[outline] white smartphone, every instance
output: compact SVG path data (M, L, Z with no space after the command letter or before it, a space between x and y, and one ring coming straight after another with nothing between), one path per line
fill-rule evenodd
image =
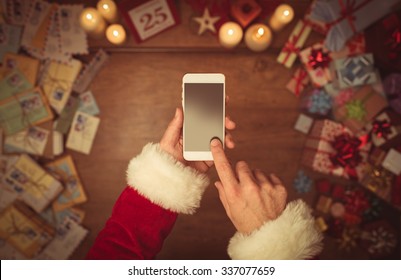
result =
M183 134L183 158L189 161L194 161L213 160L210 148L210 141L214 138L219 138L224 146L225 128L225 75L217 73L189 73L184 75L182 85L183 89L182 94L184 115Z

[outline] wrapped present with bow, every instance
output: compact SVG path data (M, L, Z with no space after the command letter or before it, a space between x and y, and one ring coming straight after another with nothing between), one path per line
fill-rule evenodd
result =
M391 255L395 250L398 244L398 235L396 231L388 222L383 220L379 220L365 225L362 229L360 243L361 247L367 251L371 257L378 259Z
M283 65L290 69L298 56L298 54L303 46L311 31L311 27L307 25L304 21L300 20L295 27L277 58L277 62Z
M356 34L360 32L384 16L392 11L393 6L399 2L399 0L389 0L385 1L377 0L317 0L312 7L310 14L310 18L319 22L323 22L328 30L325 42L325 46L332 51L339 51L345 46L346 42Z
M399 114L401 114L401 73L394 73L389 75L385 78L383 83L384 91L389 99L389 103L393 110Z
M388 113L384 112L375 117L373 121L367 125L366 130L370 132L372 143L376 146L381 146L387 143L401 133L401 126L395 124L390 117Z
M16 192L23 201L37 212L39 213L45 209L59 194L63 188L60 182L58 181L43 169L33 160L28 155L22 154L10 169L8 170L3 179L4 184L6 184L15 192Z
M287 89L291 92L297 97L299 97L304 90L308 85L310 83L310 79L308 74L303 67L299 67L295 72L293 76L286 86Z
M302 157L302 163L307 166L318 172L342 177L347 179L358 180L364 178L368 154L371 144L366 142L367 137L357 137L353 135L351 131L339 123L334 122L330 120L320 120L316 121L306 141L304 151Z
M379 81L379 75L374 65L373 54L365 54L361 55L352 57L336 59L331 63L330 69L331 69L335 87L342 89L364 85L373 84Z
M377 196L390 203L391 197L391 192L394 178L393 174L382 167L381 166L369 165L367 169L365 177L361 180L361 184L366 188L372 192Z
M320 42L314 45L303 50L299 54L300 58L314 85L321 87L329 83L332 79L330 69L329 67L332 60L329 52Z
M355 93L350 100L348 100L345 104L334 109L334 118L338 121L342 122L346 126L352 131L356 133L363 129L367 124L371 122L376 115L385 108L387 107L387 102L385 98L374 90L371 86L364 86Z
M367 51L372 52L374 55L375 61L377 66L383 74L386 74L394 72L401 72L401 11L388 16L375 24L370 28L366 30L366 43Z
M52 240L55 235L55 230L48 224L36 213L21 201L16 201L0 214L0 238L8 243L28 258L32 258L37 254Z

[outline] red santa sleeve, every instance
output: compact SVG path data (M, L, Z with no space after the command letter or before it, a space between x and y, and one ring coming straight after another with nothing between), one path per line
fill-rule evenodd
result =
M159 145L150 143L144 147L141 153L130 161L127 171L127 178L128 186L122 193L115 204L111 215L104 228L97 237L87 256L88 259L153 259L161 249L164 241L170 232L175 222L178 213L193 214L199 206L202 196L209 183L207 176L178 162L170 155L160 149Z

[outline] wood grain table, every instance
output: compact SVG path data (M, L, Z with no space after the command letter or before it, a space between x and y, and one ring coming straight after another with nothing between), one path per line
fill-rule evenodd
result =
M254 168L258 167L267 173L273 172L280 176L288 189L290 200L302 198L312 205L317 197L315 191L300 196L292 189L292 182L300 166L300 160L305 139L305 135L295 131L293 127L299 112L299 100L284 88L297 65L289 70L276 62L276 57L295 25L296 20L275 36L272 46L264 53L251 53L243 44L233 51L228 51L219 46L217 38L209 33L199 36L192 20L194 13L184 1L176 1L182 21L180 25L137 45L130 35L124 46L115 47L104 40L89 41L92 53L101 47L111 54L110 60L97 76L90 87L99 104L101 122L92 151L88 156L68 151L73 156L89 197L89 201L81 206L87 213L83 225L90 230L89 235L70 258L83 259L110 215L114 203L125 186L125 170L130 159L140 152L147 142L158 142L174 112L181 102L181 77L188 72L215 72L224 73L226 77L226 93L231 97L227 112L237 123L237 128L233 133L236 143L236 149L227 152L232 161L245 160ZM200 209L192 216L180 215L172 232L166 241L157 259L227 259L226 247L235 230L225 213L212 183L203 197ZM326 239L321 259L363 259L369 257L356 248L348 252L339 250L334 240ZM306 0L288 1L294 7L297 17L302 17L309 4ZM314 32L305 45L309 45L323 38ZM399 226L399 216L389 210L395 223ZM217 179L214 168L209 173L212 182ZM307 171L313 178L320 178L324 176ZM86 1L88 5L94 6L97 1ZM66 1L73 4L81 1ZM393 258L400 258L397 253Z

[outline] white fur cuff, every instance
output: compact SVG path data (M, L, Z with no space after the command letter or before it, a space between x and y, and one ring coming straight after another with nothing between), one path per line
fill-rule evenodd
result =
M178 162L169 154L160 149L158 144L149 143L143 149L141 153L130 161L127 171L127 184L154 203L164 208L178 213L191 214L200 206L200 201L205 190L209 183L207 176L198 172L194 169L183 165L182 163Z
M231 238L228 248L228 254L233 259L272 259L279 260L284 259L288 260L297 259L307 259L316 256L322 249L322 234L316 229L314 219L311 214L311 210L303 200L297 200L289 203L281 215L275 220L267 222L259 229L253 232L249 235L245 235L238 232Z

